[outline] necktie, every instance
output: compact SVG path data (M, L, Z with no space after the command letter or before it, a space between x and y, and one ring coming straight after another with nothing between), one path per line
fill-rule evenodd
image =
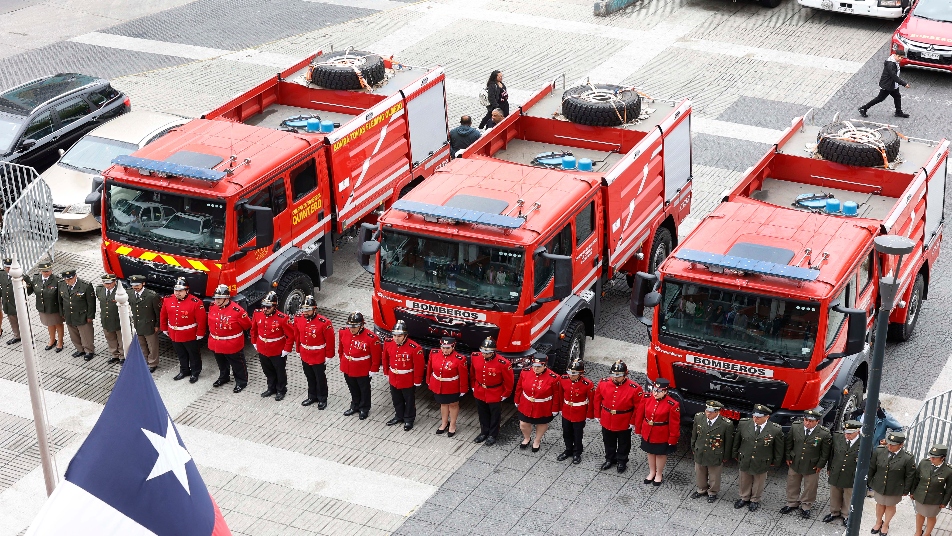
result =
M713 426L714 421L712 420L710 420L708 421L709 427Z
M761 433L762 429L762 425L758 425L756 428L756 432L758 436Z
M812 430L813 429L806 429L806 437L809 437L810 433L811 435Z

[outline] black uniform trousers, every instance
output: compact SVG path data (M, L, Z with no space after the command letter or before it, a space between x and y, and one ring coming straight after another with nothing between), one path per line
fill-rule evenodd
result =
M369 376L359 377L350 376L345 374L344 378L351 395L351 403L350 408L356 411L369 411L371 404L371 388Z
M485 435L494 438L498 438L501 416L501 403L489 403L476 399L477 412L479 419L481 431L481 435Z
M395 411L395 417L405 423L412 424L415 420L416 415L415 396L415 387L399 389L391 385L390 390L391 395Z
M242 351L230 354L214 353L219 370L219 379L228 381L230 377L230 372L233 373L236 384L243 387L247 385L248 379L247 365Z
M287 357L280 355L271 357L263 355L259 353L259 359L264 373L267 379L268 390L273 390L277 393L287 393L287 376L286 365Z
M328 396L328 387L326 373L326 363L312 365L302 361L303 368L308 384L308 399L320 402L327 402Z
M630 428L622 431L610 431L602 426L602 434L605 450L605 456L607 461L622 463L628 462L631 449L632 439L632 431Z
M198 340L183 342L172 342L173 347L178 357L180 365L180 373L195 376L199 375L202 370L201 349Z
M583 435L585 424L585 420L578 422L574 422L568 421L563 415L562 420L563 437L565 444L565 453L570 455L581 456L583 449Z
M879 94L872 100L863 106L862 108L867 110L873 106L884 101L888 96L892 96L895 107L895 111L899 112L902 111L900 88L896 88L891 90L880 89Z

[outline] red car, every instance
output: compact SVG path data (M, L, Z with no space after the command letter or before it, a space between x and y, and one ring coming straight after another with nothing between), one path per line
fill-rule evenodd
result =
M892 52L905 51L907 57L902 59L900 65L935 70L952 71L952 0L919 0L914 5L905 19L895 32L892 39Z

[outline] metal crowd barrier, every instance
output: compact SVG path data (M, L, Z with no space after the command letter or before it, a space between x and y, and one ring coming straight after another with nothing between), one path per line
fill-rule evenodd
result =
M51 193L48 185L41 179L33 168L10 163L0 163L0 254L3 258L16 257L26 273L45 257L53 258L53 246L58 237Z
M923 404L911 423L906 429L907 442L905 449L913 455L917 461L926 458L929 448L934 444L939 443L947 445L952 444L952 390L928 399Z

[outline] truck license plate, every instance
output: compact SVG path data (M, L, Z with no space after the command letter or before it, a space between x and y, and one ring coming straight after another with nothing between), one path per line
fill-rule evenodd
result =
M930 59L937 60L940 58L940 54L936 52L931 52L923 51L925 52L921 52L921 56L925 59Z

